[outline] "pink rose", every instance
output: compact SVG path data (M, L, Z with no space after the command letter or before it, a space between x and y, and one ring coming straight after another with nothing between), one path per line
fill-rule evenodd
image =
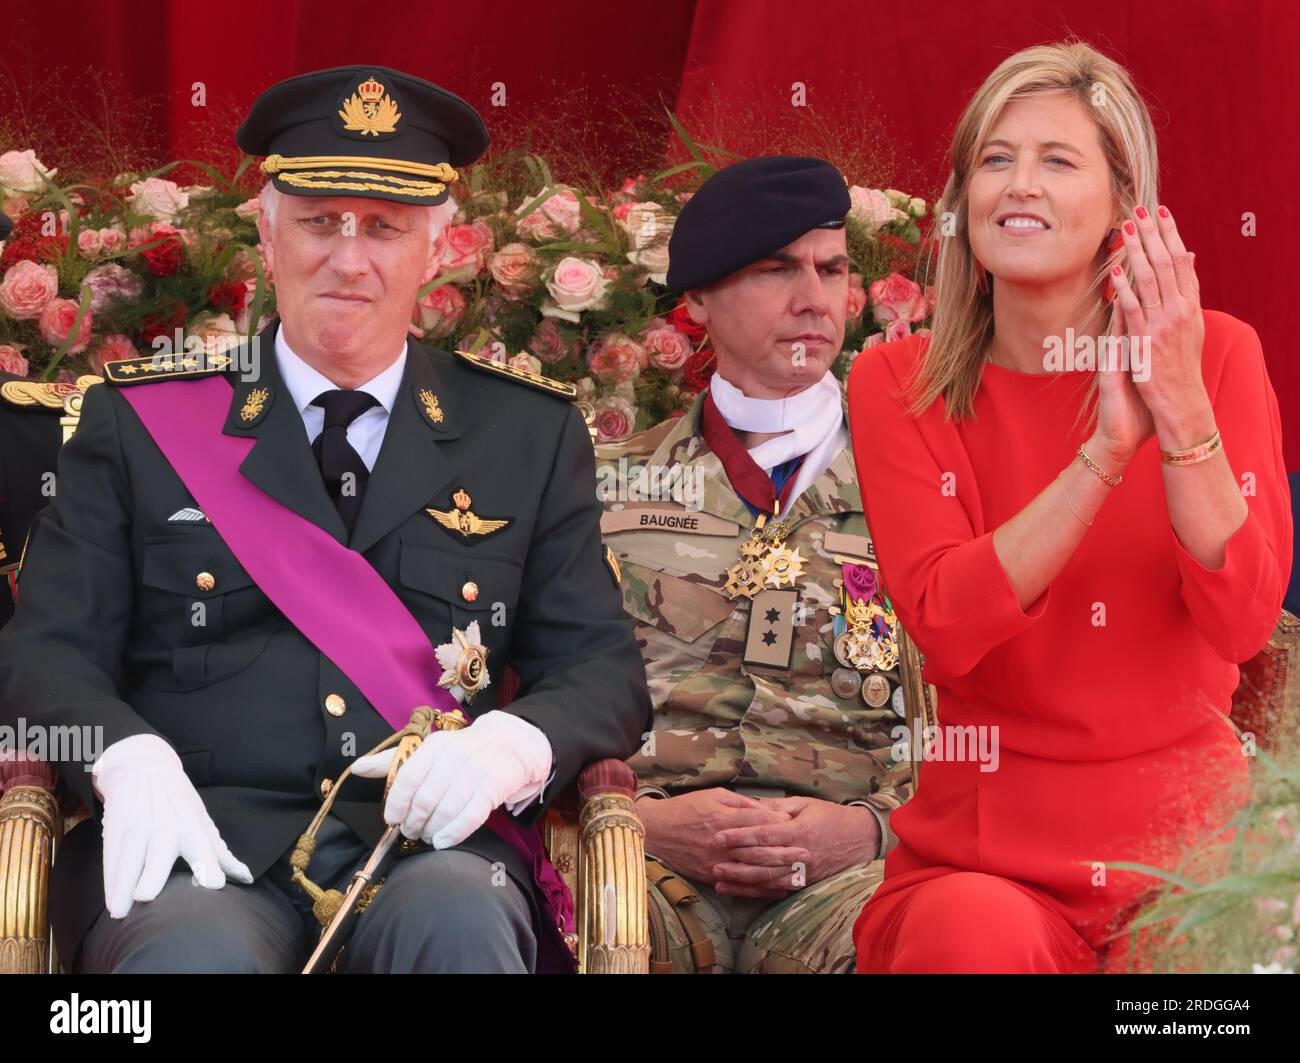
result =
M440 259L438 276L451 276L460 282L472 279L484 268L488 253L492 250L493 237L491 228L480 219L468 224L450 226L446 231L446 247Z
M602 338L595 346L589 360L589 367L593 376L606 383L619 384L635 378L648 364L647 350L625 335L613 333Z
M541 374L541 363L539 359L527 353L520 353L513 356L508 359L508 364L514 368L530 373L537 374Z
M56 298L50 301L41 312L38 323L43 338L52 346L60 346L71 334L78 313L78 303L72 300ZM77 354L85 350L90 340L92 325L92 311L88 308L81 321L80 327L67 349L68 353Z
M528 245L521 243L510 243L491 256L488 267L497 287L506 297L517 300L526 297L536 285L540 277L540 262L536 254Z
M94 374L103 375L105 362L141 357L139 352L127 336L120 334L112 334L104 337L88 356L88 361Z
M26 358L15 348L9 345L0 345L0 371L13 374L24 378L29 370L29 364Z
M12 221L17 222L29 209L29 199L24 196L14 196L0 201L0 211L8 216Z
M689 337L659 317L652 320L642 334L641 341L649 355L650 363L659 369L671 372L680 369L693 352L693 347Z
M899 318L888 323L884 332L885 342L890 342L907 337L911 334L910 324L906 321Z
M861 275L854 273L850 275L847 306L847 320L854 321L859 319L863 313L867 302L867 294L863 284Z
M873 317L878 324L885 325L893 321L915 322L924 319L927 310L925 298L919 286L913 281L897 273L892 273L885 278L872 283L868 291Z
M535 241L554 240L574 235L581 226L581 209L576 195L572 190L562 189L552 194L538 207L516 224L520 236ZM530 207L537 197L533 196L523 202L515 212L517 216Z
M609 285L599 266L589 260L569 256L560 260L546 286L558 307L563 310L575 314L584 310L602 308Z
M466 314L467 302L463 293L452 284L448 283L435 288L418 301L413 319L418 328L414 330L418 336L430 338L441 338L450 334Z
M869 348L876 346L884 342L884 335L881 333L874 333L866 339L862 349L864 351Z
M99 229L82 228L78 232L77 244L79 252L86 258L96 257L102 249L102 241Z
M566 358L572 353L570 345L559 328L552 319L544 319L535 329L526 346L543 364L550 364Z
M9 316L18 320L38 318L47 305L58 295L58 278L55 266L23 260L14 264L0 281L0 308Z
M604 399L596 406L593 418L593 422L597 430L597 443L615 442L624 439L632 433L635 422L636 411L630 402L622 396L612 395Z
M86 274L84 281L91 289L91 313L99 314L115 300L131 303L139 300L143 294L144 283L142 278L120 264L113 262L96 267Z

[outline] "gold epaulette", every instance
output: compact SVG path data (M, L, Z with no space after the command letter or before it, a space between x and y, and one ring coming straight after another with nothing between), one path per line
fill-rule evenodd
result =
M23 407L39 407L53 411L62 411L67 397L84 390L79 384L60 382L41 382L33 380L23 379L6 381L0 388L0 398L13 405Z
M556 396L570 400L577 398L577 390L574 385L527 371L518 369L506 363L489 360L467 351L457 350L456 354L473 367L511 379Z
M125 386L166 380L204 377L226 370L232 363L231 356L224 354L202 355L195 353L160 355L111 361L104 364L105 380L116 386Z

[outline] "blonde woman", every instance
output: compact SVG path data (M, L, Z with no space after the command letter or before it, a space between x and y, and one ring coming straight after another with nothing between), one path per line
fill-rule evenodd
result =
M901 842L888 856L885 880L854 927L860 972L1092 972L1122 966L1129 951L1113 944L1153 879L1108 866L1123 859L1174 866L1194 842L1221 827L1247 795L1247 759L1226 718L1240 663L1263 647L1279 614L1293 543L1278 408L1254 329L1226 314L1200 308L1194 261L1157 192L1157 146L1147 109L1125 70L1084 43L1032 47L1006 59L975 94L954 131L951 175L938 210L934 332L866 351L854 365L849 385L850 423L862 490L884 577L901 620L925 653L942 726L997 746L997 760L966 758L943 733L922 767L919 794L892 820Z

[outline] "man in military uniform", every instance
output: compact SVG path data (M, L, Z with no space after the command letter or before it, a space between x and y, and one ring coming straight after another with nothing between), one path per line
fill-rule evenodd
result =
M212 359L187 352L107 364L106 383L88 391L77 433L60 453L57 498L29 545L18 611L0 638L0 701L6 722L102 728L102 752L95 764L61 763L61 775L93 813L61 845L51 877L51 920L63 962L78 971L298 971L319 931L290 863L294 843L347 766L357 770L319 832L308 876L324 888L344 886L389 823L432 847L397 859L338 959L342 971L520 971L568 967L557 925L566 911L531 824L588 761L630 754L651 717L642 663L601 542L589 434L566 385L407 341L417 290L433 275L437 232L450 215L449 187L489 142L479 115L462 99L420 78L370 66L337 68L287 80L261 95L237 136L242 149L267 158L261 236L280 316L251 346ZM394 749L357 759L394 732L419 704L467 709L470 726L433 732L401 766L384 800ZM517 673L519 696L507 705L499 695L502 665Z
M598 451L598 473L618 469L628 489L621 498L606 498L602 528L620 566L625 606L635 619L656 713L654 729L631 762L642 783L636 804L645 824L653 935L667 936L654 958L655 970L730 972L849 972L854 964L851 925L883 875L883 857L894 843L888 816L910 796L910 765L890 755L905 710L897 622L876 576L874 551L863 515L841 389L829 369L843 343L848 291L844 220L850 204L843 177L828 162L803 157L767 157L734 164L711 177L685 206L671 235L669 285L680 291L717 353L716 375L684 415Z
M33 518L48 503L58 451L62 438L60 419L63 409L62 393L72 390L66 385L43 384L0 371L0 629L6 624L12 614L17 569ZM6 238L12 227L11 219L0 212L0 242Z

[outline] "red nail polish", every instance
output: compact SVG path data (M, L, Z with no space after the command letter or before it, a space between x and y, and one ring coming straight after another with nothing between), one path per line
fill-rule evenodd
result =
M1112 268L1112 273L1116 276L1122 276L1123 270L1120 265L1117 265Z
M1160 206L1157 212L1161 218L1166 218L1166 219L1170 217L1170 213L1166 207Z
M1136 227L1132 221L1125 221L1123 225L1124 230L1127 235L1132 236L1136 235Z
M1142 220L1146 220L1148 217L1148 213L1143 206L1140 205L1135 208L1135 216Z

